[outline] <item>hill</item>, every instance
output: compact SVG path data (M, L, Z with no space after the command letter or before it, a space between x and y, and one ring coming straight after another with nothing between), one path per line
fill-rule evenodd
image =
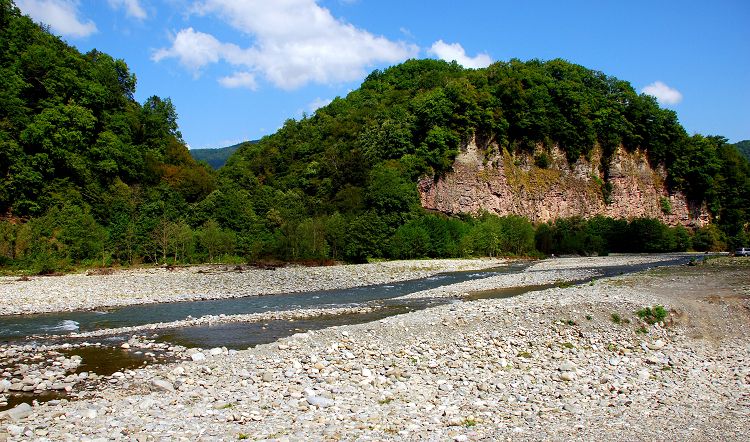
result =
M189 152L196 161L204 161L210 165L215 170L221 168L226 163L228 159L243 143L239 143L234 145L221 148L191 149ZM257 143L257 139L256 141L249 141L246 143Z
M430 203L429 183L439 183L454 174L458 155L477 145L476 168L456 180L476 179L477 186L496 191L487 174L505 164L504 173L515 167L525 173L515 175L515 192L532 187L544 189L549 181L563 175L585 177L583 206L577 200L561 201L569 207L585 206L600 207L581 216L605 215L610 204L621 204L617 218L652 217L653 211L639 211L642 201L617 201L617 179L637 180L636 171L644 170L654 189L649 206L666 215L683 206L674 218L688 216L692 209L705 207L730 237L746 235L747 204L749 200L748 165L722 137L688 136L673 111L660 108L653 97L637 93L627 82L561 60L497 62L485 69L465 69L455 63L432 60L414 60L371 74L358 89L318 110L313 116L299 121L290 120L275 134L264 138L257 144L240 148L220 173L251 194L257 216L278 218L280 225L293 219L322 218L338 213L355 220L362 237L392 236L416 217L413 207L423 205L445 213L463 213ZM507 210L495 212L501 215L528 215L540 210L551 210L549 205L528 212L519 207L536 196L529 194ZM494 211L493 207L479 203L470 212ZM427 227L418 225L408 235L423 235ZM426 194L417 192L416 182L426 183ZM563 182L562 191L577 183L574 179ZM362 254L374 253L376 240ZM633 161L618 161L625 154ZM459 191L455 200L468 197ZM512 177L506 173L502 179L507 183ZM557 192L540 192L541 197Z
M746 159L750 161L750 140L745 140L734 144L734 145L737 149Z

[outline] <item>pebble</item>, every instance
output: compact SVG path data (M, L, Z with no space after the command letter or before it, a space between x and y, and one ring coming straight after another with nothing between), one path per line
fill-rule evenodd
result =
M664 341L660 339L659 339L655 341L647 344L648 348L654 350L660 350L666 346L664 345L666 345Z
M334 405L334 401L328 398L319 396L308 396L306 399L309 404L321 408L325 408L330 407Z
M31 415L32 411L32 407L27 403L22 403L2 413L8 418L13 421L17 421L25 418Z
M576 366L570 361L566 360L561 363L560 368L561 371L571 371L575 370Z
M174 391L174 385L170 382L163 379L155 378L151 380L151 384L155 392L156 391Z
M577 374L575 372L571 371L564 371L560 373L560 379L564 381L572 381L576 379L577 378Z

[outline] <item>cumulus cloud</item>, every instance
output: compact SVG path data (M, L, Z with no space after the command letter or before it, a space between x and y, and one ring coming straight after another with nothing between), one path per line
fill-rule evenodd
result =
M656 81L648 85L641 90L642 93L655 97L660 104L672 105L680 103L682 100L683 96L678 90L671 87L660 81Z
M152 55L152 59L157 62L167 58L177 58L180 64L198 74L202 68L209 64L216 63L221 60L225 60L233 64L247 64L249 57L248 52L233 44L223 43L209 34L196 31L191 27L180 31L174 36L171 47L158 50Z
M80 3L76 0L17 0L16 4L23 13L28 15L36 21L49 25L51 29L63 36L77 38L85 37L97 32L97 27L93 21L79 18L78 7Z
M108 2L112 8L118 9L119 8L124 8L128 16L141 20L148 18L145 10L140 3L140 0L108 0Z
M234 44L221 42L212 35L196 31L190 28L179 31L173 41L172 47L161 49L155 53L153 59L157 61L167 58L177 58L181 64L192 69L199 69L209 63L223 61L233 65L241 65L251 71L260 73L265 79L280 88L290 90L312 82L325 84L349 81L361 78L365 73L365 69L377 63L394 63L416 55L419 50L416 46L374 35L334 17L329 10L318 5L316 0L280 0L276 1L242 0L206 0L195 3L193 12L202 15L215 15L226 22L248 39L249 46L242 48Z
M469 57L462 46L458 43L449 44L444 42L443 40L438 40L428 49L428 53L432 54L443 60L450 61L455 61L459 64L467 68L481 68L489 66L492 62L490 56L485 53L478 54L474 57Z
M232 75L220 78L219 78L218 82L223 86L227 88L246 88L254 91L257 90L257 82L254 74L247 72L236 72L232 74Z

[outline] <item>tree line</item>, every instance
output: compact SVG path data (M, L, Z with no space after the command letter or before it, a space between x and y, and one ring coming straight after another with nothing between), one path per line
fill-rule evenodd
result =
M319 264L334 261L363 262L371 258L401 259L494 256L538 257L551 254L602 255L617 252L637 253L722 250L726 249L726 236L714 224L694 231L681 226L669 227L655 219L639 218L629 221L599 216L591 219L569 218L535 226L524 218L512 215L502 217L492 214L452 218L439 214L415 213L411 219L397 227L389 226L387 218L374 212L366 212L357 216L345 216L337 212L331 215L303 219L274 230L271 234L241 233L222 227L213 217L200 224L184 220L172 221L165 218L140 219L135 223L107 228L100 225L91 214L74 205L52 209L45 215L23 223L0 222L0 266L43 274L68 270L77 266L100 267L146 263L179 264L214 262L241 263L276 260Z

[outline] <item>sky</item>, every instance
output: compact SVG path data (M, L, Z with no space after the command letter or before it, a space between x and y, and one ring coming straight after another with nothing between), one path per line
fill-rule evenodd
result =
M141 102L153 95L171 98L176 107L183 138L192 149L222 147L272 134L289 118L297 119L358 87L370 71L387 67L411 58L438 58L455 61L469 68L482 68L495 61L561 58L630 82L637 91L655 96L662 106L674 110L689 133L726 136L733 143L750 137L750 0L615 1L589 0L548 1L448 0L15 0L17 6L34 20L48 24L53 32L84 53L95 48L126 61L138 80L136 99Z

